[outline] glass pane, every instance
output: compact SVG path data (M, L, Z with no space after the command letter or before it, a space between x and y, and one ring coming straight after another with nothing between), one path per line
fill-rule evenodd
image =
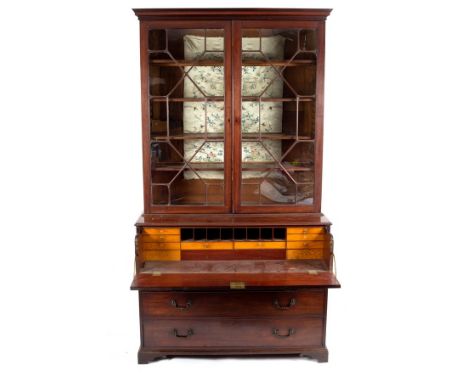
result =
M300 29L242 29L242 37L242 151L241 204L246 205L266 205L270 204L293 205L313 205L314 167L316 50L316 31Z
M152 199L154 205L224 205L224 136L225 109L224 104L224 31L217 29L167 29L149 31L149 76L150 110Z

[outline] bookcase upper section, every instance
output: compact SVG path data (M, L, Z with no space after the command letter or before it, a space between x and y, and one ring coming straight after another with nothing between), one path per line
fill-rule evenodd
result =
M205 213L320 212L321 202L325 20L331 10L318 9L135 9L140 25L143 153L145 213Z

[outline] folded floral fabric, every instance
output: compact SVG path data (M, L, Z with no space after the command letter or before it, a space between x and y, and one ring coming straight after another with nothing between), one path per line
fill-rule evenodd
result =
M224 96L224 69L223 65L224 49L224 39L220 37L209 37L186 35L184 39L184 54L186 60L220 60L220 66L189 66L185 67L186 76L184 80L184 98L198 98L220 96ZM224 102L184 102L183 111L183 119L184 133L224 133ZM282 102L255 102L247 101L242 103L242 133L279 133L282 129ZM283 90L283 83L275 68L271 66L242 66L242 96L267 97L282 98ZM278 35L259 38L245 36L242 40L243 60L281 60L284 56L284 37ZM204 140L184 140L184 157L193 164L204 162L224 162L224 142L205 142L202 148L199 147ZM254 162L273 162L272 155L278 159L281 154L281 141L264 141L263 145L257 142L242 142L242 160ZM198 175L202 178L211 179L223 179L223 171L199 171ZM262 172L250 171L243 174L243 178L262 177ZM199 177L192 172L185 172L184 177L188 179Z
M188 163L194 167L201 163L206 164L224 163L224 142L214 141L205 141L202 139L194 140L184 140L184 158ZM261 142L244 142L242 146L242 162L254 164L259 162L266 163L271 163L278 159L281 154L281 141L277 140L264 140ZM184 174L185 179L223 179L224 175L223 171L218 171L198 170L196 175L193 171L186 171ZM265 173L260 171L249 171L244 173L244 178L256 178L264 176Z

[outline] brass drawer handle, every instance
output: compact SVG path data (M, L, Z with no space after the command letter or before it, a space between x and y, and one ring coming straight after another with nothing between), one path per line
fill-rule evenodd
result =
M185 305L179 305L175 299L172 299L171 301L171 305L178 309L182 310L186 310L190 308L192 304L191 300L187 300L187 301Z
M288 304L284 306L279 303L278 299L275 299L274 301L274 305L277 309L284 310L290 309L292 307L296 304L296 302L295 298L291 298Z
M193 335L194 334L193 330L189 328L186 333L187 334L179 334L177 329L173 329L173 333L175 337L180 338L187 338Z
M279 338L286 338L291 336L295 334L295 329L293 328L289 328L287 334L279 334L279 329L273 329L272 332L273 335Z

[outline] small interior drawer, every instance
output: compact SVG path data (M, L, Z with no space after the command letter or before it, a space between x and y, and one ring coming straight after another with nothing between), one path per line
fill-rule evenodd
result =
M325 228L321 227L288 227L287 232L289 234L312 234L325 233Z
M141 255L142 257L142 261L177 261L181 259L181 251L179 250L144 250L146 251L142 251Z
M234 243L234 249L282 249L286 248L286 242L282 241L237 241L235 242Z
M145 228L143 229L143 233L150 235L164 234L179 235L180 235L180 228L171 228L160 227L156 228Z
M145 250L180 250L180 243L178 242L143 242L140 247L140 249Z
M182 242L181 245L181 249L184 250L224 250L233 249L233 243L231 242Z
M307 241L288 241L287 244L287 248L290 249L314 249L329 248L330 246L330 242L328 241L321 241L309 240Z
M287 253L287 259L322 259L324 255L324 250L322 249L310 249L290 250L288 248Z
M180 235L172 234L156 234L154 235L141 235L139 240L143 243L168 242L166 243L176 243L180 242Z
M294 241L315 240L326 240L327 238L327 234L321 233L297 233L299 234L293 233L289 233L288 231L287 236L287 240L290 241Z

